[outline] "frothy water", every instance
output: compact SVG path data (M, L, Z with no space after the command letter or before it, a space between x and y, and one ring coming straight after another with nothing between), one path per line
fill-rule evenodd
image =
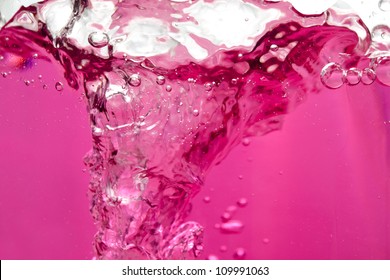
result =
M305 11L293 1L294 7L283 1L228 1L224 0L204 1L121 1L80 1L52 0L17 8L13 17L8 15L0 34L0 53L4 67L1 72L4 79L9 75L8 68L29 69L35 60L53 58L61 65L68 85L81 91L89 113L94 148L84 157L92 178L89 187L92 214L98 228L94 244L97 259L190 259L198 257L203 248L201 224L185 220L191 208L191 200L201 188L210 169L223 160L232 148L239 144L248 145L252 136L265 134L281 128L284 116L305 99L307 95L318 92L324 87L335 89L343 86L370 85L376 80L390 87L390 66L388 33L386 22L371 30L351 9L347 13L336 5L327 10L328 6ZM241 198L221 215L222 222L216 226L222 234L240 234L246 226L233 215L248 204L247 198ZM374 12L387 13L388 1L378 1ZM237 248L233 256L236 260L246 258L246 248ZM64 85L57 81L54 88L61 93ZM204 203L210 203L211 197L204 197ZM26 85L31 86L32 80L25 80ZM210 255L208 259L217 259L217 255ZM2 15L5 8L0 6Z

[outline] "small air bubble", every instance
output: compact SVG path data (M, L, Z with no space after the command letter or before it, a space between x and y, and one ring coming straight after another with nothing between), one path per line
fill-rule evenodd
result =
M219 249L221 252L226 252L228 248L227 247L226 245L221 245Z
M372 84L376 78L376 74L375 71L370 68L366 68L362 71L362 75L361 80L363 84L368 85Z
M173 91L172 90L172 86L168 85L166 87L166 91L169 92Z
M265 238L262 240L264 244L267 244L271 241L267 238Z
M165 77L161 75L159 75L158 77L157 75L156 82L158 85L163 85L165 82Z
M55 89L58 91L62 91L64 88L62 83L61 82L57 82L55 85Z
M335 63L330 63L326 65L325 65L321 72L321 80L324 85L329 88L334 89L340 88L343 85L345 77L345 72L339 64Z
M38 58L38 54L36 52L34 55L33 53L33 58L36 59Z
M28 80L25 80L24 82L26 86L28 86L32 83Z
M279 45L273 44L270 46L270 50L275 52L278 51L279 47L277 46Z
M214 255L215 254L210 254L207 258L207 260L219 260L218 256Z
M221 219L223 222L227 222L227 221L231 220L232 216L231 213L226 212L221 215Z
M195 109L193 111L193 115L195 116L199 116L199 110Z
M130 77L128 82L131 86L136 87L140 86L141 82L140 76L137 74L132 74Z
M242 140L242 144L245 146L249 146L250 144L250 139L248 138L243 138Z
M88 41L90 45L96 48L102 48L108 45L109 41L109 38L107 34L103 32L91 32L88 37Z
M206 91L210 91L213 87L213 84L209 82L207 83L205 83L204 86Z
M205 196L203 199L204 202L206 203L210 203L211 199L209 196Z
M220 229L221 233L231 234L235 234L243 232L242 231L244 226L242 222L238 220L230 220L220 225Z
M238 175L238 179L243 180L243 175Z
M384 12L390 11L390 0L380 0L378 4L379 8L383 11L386 11Z
M4 58L5 57L0 55L0 61L4 59Z
M379 59L379 60L375 70L377 79L383 84L387 86L390 86L390 57L383 57Z
M42 75L38 75L38 79L41 80L42 79Z
M234 253L233 257L235 258L233 259L241 260L245 258L246 254L246 252L244 248L237 248Z
M9 75L5 72L2 72L1 75L5 78Z
M44 87L42 88L46 90L48 87L45 83L42 87Z
M241 207L245 207L248 203L248 200L246 198L242 198L237 201L237 205Z
M234 77L231 81L232 86L233 85L236 85L237 83L237 79L235 78Z
M361 78L361 72L359 69L355 68L351 68L346 71L345 80L345 82L350 85L356 85L360 82Z

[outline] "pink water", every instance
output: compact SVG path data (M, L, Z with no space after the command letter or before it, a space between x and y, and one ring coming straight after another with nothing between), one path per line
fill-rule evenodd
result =
M282 23L260 38L253 51L237 50L219 51L205 61L166 68L153 66L153 59L140 62L114 57L103 59L78 49L69 41L61 41L55 49L43 29L38 34L19 28L3 28L0 38L2 61L2 78L1 129L8 138L2 139L1 184L1 196L1 207L8 210L1 215L1 258L90 258L93 229L86 197L87 174L82 172L81 158L90 145L89 117L92 129L92 151L84 158L90 173L89 193L91 210L97 230L94 243L95 257L105 259L129 258L176 259L186 258L309 259L347 258L358 259L388 259L390 255L389 219L389 115L386 58L371 60L362 55L370 47L370 42L359 41L356 33L344 27L321 25L302 27L295 23ZM330 58L341 68L374 69L381 80L352 86L337 84L338 80L324 70ZM286 60L276 59L274 44L289 51ZM89 59L89 64L79 67L84 59ZM335 90L327 89L320 81L326 83ZM114 86L122 88L121 92L114 92Z

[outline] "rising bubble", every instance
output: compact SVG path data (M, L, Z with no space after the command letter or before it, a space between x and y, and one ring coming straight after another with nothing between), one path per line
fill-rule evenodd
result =
M347 70L345 76L345 82L350 85L356 85L360 82L361 78L361 72L359 69L355 68L351 68Z
M159 75L158 77L157 75L156 82L158 85L163 85L165 82L165 77L161 75Z
M236 259L241 260L245 258L246 254L246 250L243 248L237 248L235 251L233 256L235 260Z
M223 233L232 234L236 234L242 232L244 226L242 222L238 220L231 220L227 222L221 224L220 229L221 232Z
M343 85L345 77L345 72L342 68L338 63L330 63L326 65L325 65L321 72L321 80L324 85L329 88L334 89L340 88Z
M62 91L63 89L63 84L61 82L57 82L55 85L55 89L58 91Z
M128 82L131 86L136 87L140 86L141 82L141 79L139 75L137 74L132 74L130 77Z
M361 80L363 84L368 85L372 84L376 78L376 74L374 70L370 68L366 68L362 71L362 75Z
M390 86L390 57L384 57L380 58L376 67L376 74L378 81L385 85Z
M383 11L386 11L384 12L390 11L390 0L380 0L378 4L379 8Z
M88 37L88 41L90 45L96 48L102 48L108 45L109 41L109 38L107 34L103 32L91 32Z

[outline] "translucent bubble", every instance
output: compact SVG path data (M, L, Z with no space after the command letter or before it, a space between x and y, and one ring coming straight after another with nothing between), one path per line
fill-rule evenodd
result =
M2 72L1 75L5 78L9 75L5 72Z
M355 68L351 68L347 70L345 74L345 82L350 85L356 85L360 82L361 78L361 72L359 69Z
M338 63L330 63L326 65L325 65L321 72L321 80L324 85L329 88L334 89L340 88L343 84L344 82L345 72L342 68Z
M131 86L136 87L140 86L141 82L140 76L137 74L132 74L130 77L128 82Z
M378 60L378 63L376 67L376 76L378 80L379 81L383 84L389 86L390 86L390 57L383 57Z
M220 231L223 233L232 234L236 234L242 232L244 226L242 222L238 220L230 220L230 221L223 223L220 226Z
M250 144L250 139L248 138L243 138L242 140L242 144L245 146L249 146Z
M227 250L227 246L225 245L221 245L219 249L221 252L226 252Z
M24 83L27 87L28 86L32 83L28 80L25 80Z
M44 88L45 90L49 87L45 84L43 84L42 88L43 86L43 90Z
M165 77L161 75L159 75L158 77L157 75L156 82L158 85L163 85L165 82Z
M271 241L267 238L265 238L262 240L264 244L267 244Z
M225 222L229 221L232 217L232 215L230 213L226 212L221 215L221 219L224 223Z
M231 84L236 85L237 83L237 79L233 78L231 81Z
M57 82L55 85L55 89L58 91L62 91L63 89L63 84L61 82Z
M91 32L88 37L88 41L90 45L96 48L102 48L108 45L109 41L109 38L107 34L103 32Z
M205 196L203 199L204 202L206 203L210 203L211 199L209 196Z
M270 50L273 51L277 51L279 49L278 45L274 44L273 43L270 47Z
M379 8L383 11L390 11L390 0L380 0L378 4Z
M237 248L235 251L233 256L235 260L236 259L241 260L245 258L246 254L246 250L243 248Z
M376 74L374 70L370 68L365 68L362 72L361 80L363 84L368 85L372 84L376 78Z
M204 86L206 90L206 91L210 91L212 89L213 85L212 83L208 82L209 83L205 83Z
M193 111L193 115L195 116L199 116L199 110L195 109Z
M210 254L207 258L207 260L219 260L218 256L214 255L215 254Z
M372 40L379 43L384 43L386 44L390 42L390 27L389 27L385 25L378 25L373 28L371 34Z
M237 205L241 207L245 207L248 203L248 200L246 198L242 198L237 201Z
M168 85L166 87L166 91L169 92L173 91L172 90L172 86Z

